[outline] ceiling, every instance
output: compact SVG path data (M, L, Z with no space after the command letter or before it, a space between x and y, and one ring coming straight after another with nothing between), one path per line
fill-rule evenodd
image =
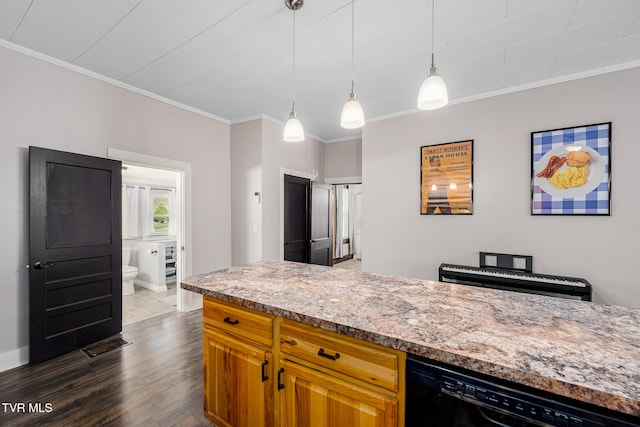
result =
M292 104L292 13L281 0L1 0L0 5L0 37L4 40L233 123L263 115L285 122ZM447 84L452 103L570 79L640 65L640 0L435 0L435 63ZM368 120L415 111L417 92L429 66L431 50L431 2L424 0L367 0L355 2L355 88ZM349 0L306 0L303 8L296 12L296 109L307 134L327 143L360 135L360 130L347 131L339 126L341 109L349 94L351 82L351 9Z

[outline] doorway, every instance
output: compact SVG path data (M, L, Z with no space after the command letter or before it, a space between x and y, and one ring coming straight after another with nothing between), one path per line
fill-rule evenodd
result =
M361 226L362 210L362 184L359 183L355 184L334 184L332 190L332 226L334 230L333 254L334 262L334 266L344 268L357 269L361 269L362 252L362 230Z
M181 204L180 195L177 190L180 178L179 172L171 170L138 166L133 164L122 163L122 227L123 249L123 297L122 324L127 325L177 310L177 270L181 261L177 250L178 208Z
M284 260L305 263L309 262L310 220L310 210L309 210L311 186L309 179L284 174Z
M331 186L314 182L309 178L283 174L283 260L330 266L333 260L332 255L331 222Z
M108 153L109 158L121 160L124 165L167 171L174 174L176 181L175 208L175 239L169 239L162 235L156 240L175 242L175 279L176 283L175 294L175 310L183 312L202 308L202 299L200 295L189 292L179 288L179 284L183 278L192 274L192 250L191 237L192 233L190 220L191 214L191 165L188 163L137 153L109 148ZM147 250L154 251L153 247ZM165 251L167 246L165 243Z

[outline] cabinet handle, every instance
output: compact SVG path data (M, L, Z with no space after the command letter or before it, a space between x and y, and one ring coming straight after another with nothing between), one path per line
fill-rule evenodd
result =
M234 320L232 321L228 316L223 319L224 322L229 324L232 325L236 325L240 322L238 320Z
M278 377L277 379L278 383L277 388L278 386L278 390L282 390L285 386L281 381L281 376L283 372L284 374L284 368L280 368L278 371Z
M317 354L322 357L335 361L336 360L340 357L340 354L339 353L335 353L335 355L331 355L324 352L326 351L322 348L320 348Z
M268 380L269 378L265 373L265 368L268 364L269 363L266 359L262 364L262 382L264 382Z

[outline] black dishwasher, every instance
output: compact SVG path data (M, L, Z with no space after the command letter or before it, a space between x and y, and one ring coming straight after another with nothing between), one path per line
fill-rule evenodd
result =
M406 427L518 427L541 426L623 427L640 426L640 418L615 413L515 384L501 381L409 354L407 361L406 420Z

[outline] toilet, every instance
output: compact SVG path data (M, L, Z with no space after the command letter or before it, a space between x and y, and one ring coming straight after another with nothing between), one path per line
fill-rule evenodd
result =
M138 268L133 266L128 265L130 261L131 255L131 247L123 247L122 252L122 291L123 295L129 295L135 292L133 280L137 277L138 273Z

